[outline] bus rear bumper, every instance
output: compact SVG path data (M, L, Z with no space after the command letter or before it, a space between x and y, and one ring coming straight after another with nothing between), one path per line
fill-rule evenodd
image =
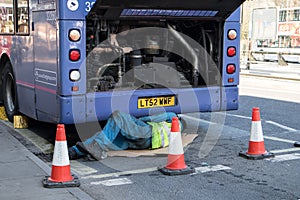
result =
M189 113L190 112L209 112L229 110L234 110L238 109L238 89L236 85L231 87L190 88L178 89L167 88L163 89L153 89L129 91L119 91L95 93L89 93L84 96L62 97L60 99L61 110L60 119L61 123L68 124L91 122L107 120L114 111L119 111L129 113L136 117L150 115L161 112ZM140 99L150 99L148 100L157 98L161 100L161 97L174 97L175 99L174 105L165 105L156 107L155 105L151 104L139 105Z

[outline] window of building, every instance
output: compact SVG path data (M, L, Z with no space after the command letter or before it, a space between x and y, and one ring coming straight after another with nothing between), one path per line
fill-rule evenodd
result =
M14 33L14 14L13 16L14 7L13 0L6 0L5 3L2 4L1 2L0 7L0 33L8 34L13 33Z
M287 11L285 10L281 10L283 11L279 11L279 22L285 22L286 21Z
M291 37L289 36L279 36L279 47L284 48L291 48Z
M287 13L287 20L285 21L292 21L293 17L293 12L294 14L293 10L288 10Z
M28 10L29 0L17 0L17 32L20 33L28 33L29 31L29 17Z
M300 9L296 9L295 11L294 9L293 17L293 21L300 21Z

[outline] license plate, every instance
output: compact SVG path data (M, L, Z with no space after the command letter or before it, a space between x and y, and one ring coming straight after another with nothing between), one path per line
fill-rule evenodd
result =
M157 97L139 98L138 101L138 107L139 109L146 108L161 107L174 106L175 104L175 96L164 96L162 97Z

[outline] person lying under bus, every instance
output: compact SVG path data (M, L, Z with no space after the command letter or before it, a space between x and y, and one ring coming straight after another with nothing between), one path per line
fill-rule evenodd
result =
M169 137L172 119L176 114L171 112L167 112L150 116L136 118L129 114L117 111L115 111L108 120L103 130L96 133L96 134L82 142L78 142L73 146L68 149L69 157L72 160L84 157L89 155L96 160L100 160L106 158L106 152L110 150L119 150L134 149L138 150L143 149L155 149L169 146Z

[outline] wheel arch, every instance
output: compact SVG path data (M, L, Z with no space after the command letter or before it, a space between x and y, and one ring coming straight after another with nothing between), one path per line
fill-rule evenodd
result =
M4 52L1 56L0 61L0 92L1 90L0 95L0 102L2 105L3 101L3 94L2 90L3 76L3 72L6 64L8 61L11 65L11 62L9 56L5 53ZM13 72L14 74L14 69Z

